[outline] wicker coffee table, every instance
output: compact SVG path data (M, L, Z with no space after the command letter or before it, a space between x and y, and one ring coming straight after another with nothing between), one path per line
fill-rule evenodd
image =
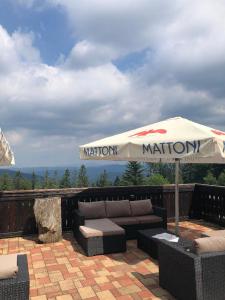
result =
M152 258L157 259L158 259L158 245L159 239L155 238L153 238L154 235L164 233L172 233L163 228L155 228L153 229L147 229L138 231L137 240L137 247L149 254Z

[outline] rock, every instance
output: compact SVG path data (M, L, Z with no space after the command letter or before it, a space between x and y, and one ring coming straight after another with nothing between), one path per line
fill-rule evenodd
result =
M41 198L35 199L34 210L34 212L36 220L38 227L39 237L38 237L41 242L46 243L58 242L62 237L61 213L61 198L57 197L50 197L46 198Z

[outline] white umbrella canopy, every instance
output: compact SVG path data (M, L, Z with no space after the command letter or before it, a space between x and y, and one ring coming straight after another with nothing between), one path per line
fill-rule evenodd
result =
M10 148L9 144L4 135L1 129L0 130L0 166L5 166L14 165L15 163L14 155Z
M180 117L176 117L167 120L149 125L99 140L80 146L80 159L113 160L126 160L150 162L158 162L173 163L178 159L183 163L225 163L225 132L202 125Z
M175 181L176 185L175 194L175 209L176 231L178 234L179 210L179 191L178 187L179 169L179 163L214 163L221 164L225 163L225 132L196 123L181 117L175 117L159 122L129 131L99 140L80 146L80 158L87 160L119 160L134 161L153 162L176 163L176 172Z

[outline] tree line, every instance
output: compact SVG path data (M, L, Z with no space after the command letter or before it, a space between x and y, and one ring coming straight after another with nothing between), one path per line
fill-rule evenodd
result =
M43 177L37 176L33 170L30 178L24 177L20 171L15 172L15 176L11 176L6 172L0 176L0 190L17 190L40 189L48 189L65 188L94 186L98 187L111 186L145 185L160 185L174 183L174 179L175 169L174 164L157 164L135 162L129 161L122 175L116 177L114 181L110 181L106 170L103 171L94 182L90 181L85 165L81 165L78 171L71 172L69 169L65 169L64 173L60 178L56 170L51 177L47 169ZM225 185L225 169L223 165L191 164L181 164L180 179L180 183L200 183Z

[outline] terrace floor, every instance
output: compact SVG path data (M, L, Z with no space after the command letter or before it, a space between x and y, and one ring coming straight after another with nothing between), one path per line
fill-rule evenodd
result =
M62 241L54 244L37 244L37 236L0 239L0 254L17 253L27 253L28 257L30 280L30 292L31 300L70 300L74 299L105 300L110 300L114 299L125 300L131 299L135 300L144 299L174 299L170 294L163 289L159 287L158 278L158 268L157 261L153 260L145 253L137 248L135 240L127 242L127 252L118 254L102 255L91 257L85 256L73 237L73 233L65 233ZM201 232L218 229L214 225L199 221L194 222L185 221L180 222L181 236L192 239L200 236ZM174 224L170 222L169 229L174 229Z

